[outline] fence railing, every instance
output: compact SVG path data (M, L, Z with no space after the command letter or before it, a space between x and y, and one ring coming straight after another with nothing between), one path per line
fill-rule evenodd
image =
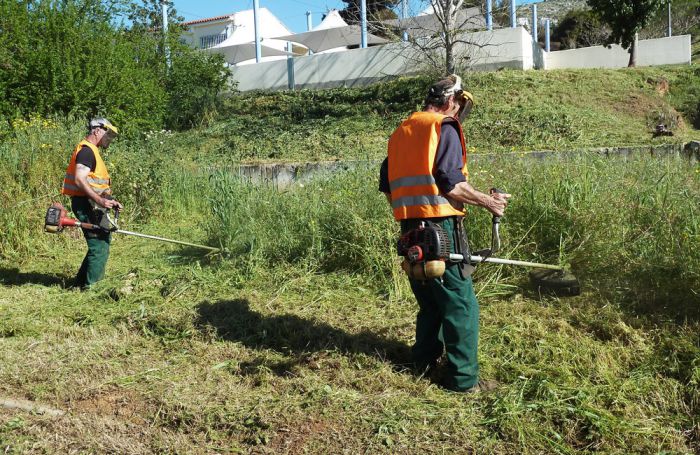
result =
M205 49L210 48L217 45L221 43L227 39L227 35L223 32L222 34L210 35L200 37L200 48Z

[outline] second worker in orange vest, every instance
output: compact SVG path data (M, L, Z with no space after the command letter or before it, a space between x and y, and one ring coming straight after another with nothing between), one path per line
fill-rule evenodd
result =
M453 75L438 81L429 88L423 111L413 113L391 135L388 146L388 157L381 165L379 190L386 194L396 220L400 222L402 233L415 228L423 221L428 220L441 225L452 240L452 253L463 237L464 204L483 207L496 216L502 216L510 194L486 194L476 190L467 181L466 145L460 121L468 115L473 103L473 96L462 89L460 77ZM468 266L453 264L447 266L443 277L422 281L410 279L411 287L419 305L416 323L416 339L412 351L413 364L420 373L424 373L436 366L440 357L446 351L445 387L451 390L472 392L492 388L493 382L479 381L479 368L477 356L479 307L476 299Z
M121 209L122 205L111 197L111 180L106 166L101 156L99 148L106 149L118 133L118 129L105 118L97 118L90 121L88 125L88 134L74 149L63 181L62 194L66 195L71 197L71 209L80 221L98 225L98 215L97 210L113 208ZM86 288L103 278L109 254L111 238L110 232L82 230L88 246L88 251L81 265L74 283L75 287Z

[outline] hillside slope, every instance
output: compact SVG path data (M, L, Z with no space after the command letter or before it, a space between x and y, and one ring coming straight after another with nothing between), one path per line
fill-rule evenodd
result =
M464 86L476 96L476 107L464 126L472 153L495 152L518 150L557 150L588 147L642 145L684 141L699 134L691 125L697 121L697 107L700 100L700 70L695 66L617 70L508 71L465 74ZM378 158L384 155L387 137L409 113L419 108L431 79L421 77L400 79L363 88L343 88L319 91L252 92L229 98L221 120L206 128L177 136L177 140L189 144L189 152L208 162L212 157L229 162L302 161ZM665 123L674 130L676 136L668 138L652 138L652 128L659 123Z

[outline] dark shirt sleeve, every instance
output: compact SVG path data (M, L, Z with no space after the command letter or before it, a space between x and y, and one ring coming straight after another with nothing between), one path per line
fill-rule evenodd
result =
M435 169L435 179L437 185L443 193L449 193L458 183L466 181L465 177L462 170L464 164L462 158L462 146L460 136L456 126L453 122L448 120L442 123L440 138L436 154Z
M96 167L96 159L93 151L87 146L83 146L77 155L76 159L76 163L84 165L84 166L89 167L92 172L94 172Z
M382 163L380 168L379 187L379 191L386 193L390 193L390 189L388 175L388 156Z

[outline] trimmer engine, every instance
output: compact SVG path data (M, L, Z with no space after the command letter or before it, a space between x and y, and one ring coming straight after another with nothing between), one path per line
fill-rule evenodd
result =
M445 231L438 225L429 221L423 221L419 227L408 232L402 235L399 239L397 247L399 255L407 257L411 262L437 260L445 260L449 259L450 247L450 241Z
M423 221L418 227L407 232L399 238L397 249L398 255L405 257L402 266L411 279L423 280L442 277L445 270L445 263L450 257L450 240L442 227L430 221Z
M57 233L62 231L65 224L61 223L62 219L67 218L67 212L63 206L60 203L54 202L47 211L45 218L45 231L52 233Z

